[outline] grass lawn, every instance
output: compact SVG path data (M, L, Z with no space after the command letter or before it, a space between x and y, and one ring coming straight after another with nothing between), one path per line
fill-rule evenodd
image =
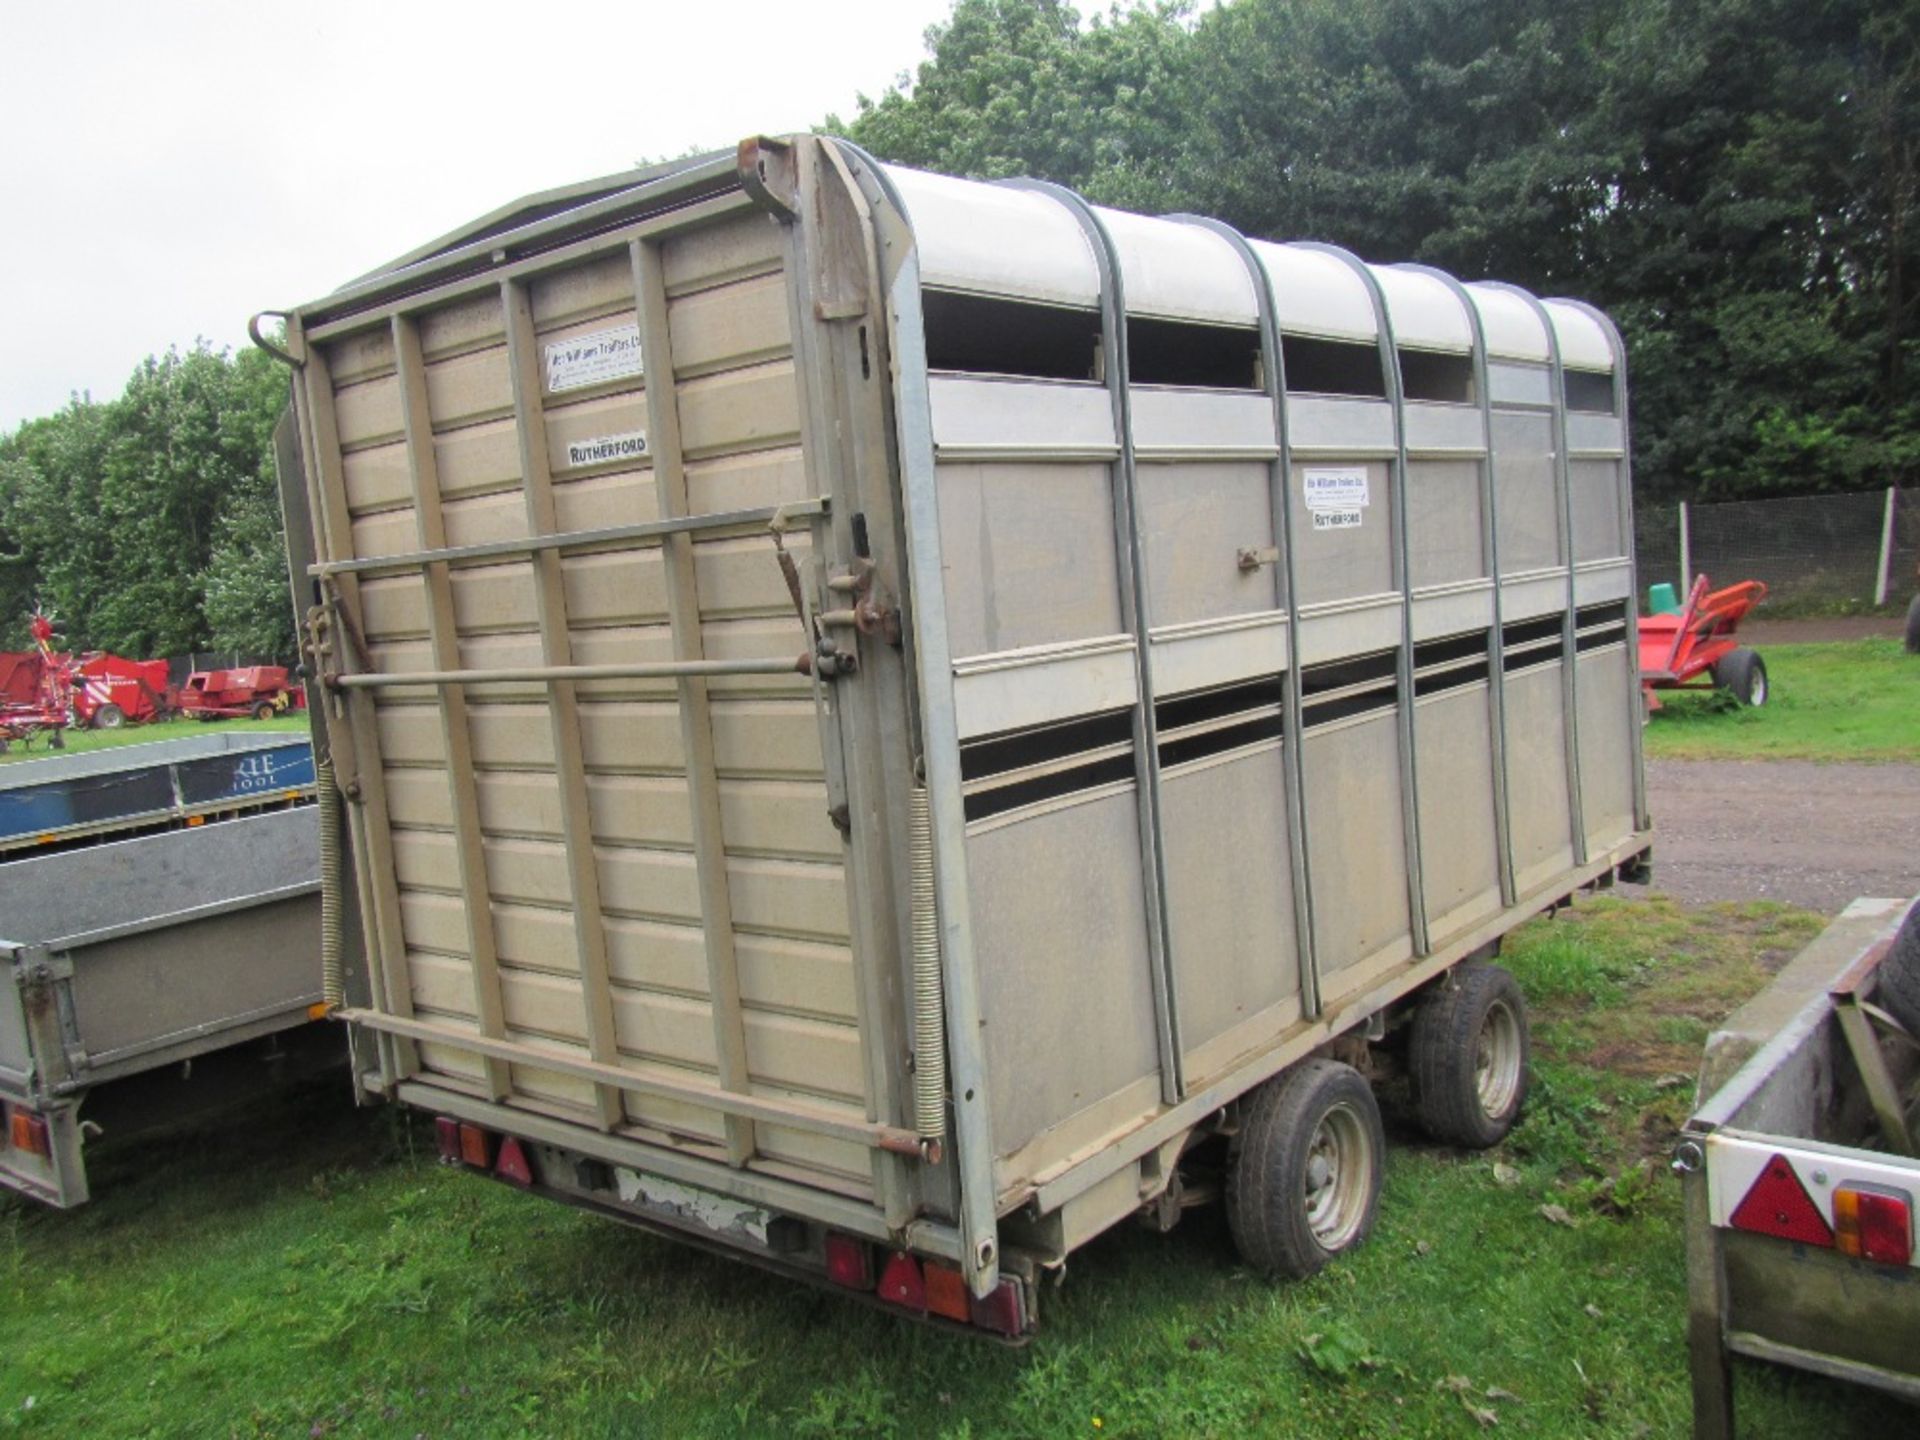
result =
M307 715L303 711L266 720L234 719L212 722L182 719L144 725L131 725L111 730L68 729L64 734L64 750L49 749L46 736L35 736L31 750L18 742L11 744L6 753L0 755L0 764L182 738L219 731L307 733L309 727Z
M1645 729L1645 752L1650 758L1727 759L1825 759L1879 761L1920 759L1920 657L1906 654L1898 639L1875 637L1841 643L1768 646L1761 650L1772 692L1766 705L1757 709L1739 706L1718 693L1662 692L1662 706Z
M1678 1189L1663 1166L1706 1030L1820 928L1818 916L1769 903L1687 909L1657 898L1597 900L1518 932L1507 957L1536 1004L1536 1086L1523 1123L1497 1153L1476 1156L1422 1143L1389 1105L1390 1171L1377 1230L1365 1249L1306 1284L1267 1283L1237 1265L1217 1211L1197 1210L1169 1237L1123 1225L1076 1255L1062 1285L1045 1289L1040 1336L1024 1351L946 1335L437 1166L428 1127L395 1111L352 1112L334 1085L264 1107L216 1132L99 1156L95 1204L67 1216L8 1203L0 1227L0 1433L89 1436L1241 1436L1531 1436L1666 1437L1689 1431ZM1743 1437L1910 1433L1913 1412L1876 1397L1784 1371L1740 1367ZM1550 1223L1541 1206L1564 1206L1572 1224Z

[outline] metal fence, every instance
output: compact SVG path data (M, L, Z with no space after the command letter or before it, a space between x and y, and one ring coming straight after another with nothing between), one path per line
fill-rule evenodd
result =
M1642 505L1635 508L1635 550L1641 585L1670 582L1683 597L1694 576L1706 573L1715 587L1753 578L1767 583L1771 606L1817 608L1899 604L1915 589L1915 567L1920 561L1920 489L1886 489L1846 494L1705 504Z

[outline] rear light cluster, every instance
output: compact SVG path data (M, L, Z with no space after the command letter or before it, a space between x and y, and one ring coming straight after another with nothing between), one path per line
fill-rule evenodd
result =
M827 1279L848 1290L874 1294L880 1300L914 1314L939 1317L1017 1338L1028 1328L1022 1283L1014 1277L1005 1277L985 1298L971 1297L960 1269L933 1259L922 1260L905 1252L888 1253L883 1266L876 1266L876 1247L866 1240L830 1231L822 1243ZM529 1189L536 1181L527 1145L516 1137L499 1135L473 1123L441 1115L435 1121L437 1149L443 1163L462 1166ZM777 1252L791 1247L773 1246Z
M477 1125L441 1115L435 1122L437 1145L442 1161L485 1172L522 1188L531 1188L535 1178L526 1146L516 1137L497 1135Z
M1886 1187L1852 1183L1838 1188L1834 1195L1836 1246L1843 1254L1879 1263L1906 1266L1913 1258L1913 1231L1910 1198L1905 1192Z
M1783 1154L1772 1156L1728 1220L1736 1228L1821 1248L1837 1249L1842 1254L1876 1263L1907 1266L1913 1259L1913 1208L1911 1195L1902 1189L1853 1181L1837 1186L1833 1195L1834 1222L1830 1225L1812 1199L1789 1160Z
M1027 1328L1021 1281L1007 1276L984 1298L971 1297L960 1269L937 1260L924 1260L905 1252L892 1252L875 1278L874 1247L865 1240L830 1232L824 1242L828 1278L849 1289L872 1292L882 1301L916 1314L936 1316L987 1329L1008 1337L1018 1337Z
M11 1148L47 1159L51 1159L51 1136L48 1121L43 1117L18 1107L6 1106L7 1122L4 1132L0 1136Z

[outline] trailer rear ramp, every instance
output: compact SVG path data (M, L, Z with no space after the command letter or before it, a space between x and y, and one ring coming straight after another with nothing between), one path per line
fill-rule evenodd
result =
M949 1319L1023 1334L1037 1267L1177 1189L1179 1154L1198 1135L1232 1131L1241 1096L1304 1057L1411 1016L1413 999L1529 914L1639 865L1649 846L1638 747L1622 353L1597 312L1311 247L1247 242L1218 226L1099 212L1051 186L985 186L881 166L843 142L800 137L530 200L287 316L300 442L283 475L296 552L311 551L308 631L328 769L345 803L346 860L328 883L364 916L343 983L361 1085L438 1114L447 1155L519 1183Z

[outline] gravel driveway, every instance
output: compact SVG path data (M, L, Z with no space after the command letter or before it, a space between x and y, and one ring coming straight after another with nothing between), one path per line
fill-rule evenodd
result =
M1920 765L1770 761L1648 760L1649 805L1654 823L1654 887L1687 902L1766 898L1785 901L1832 915L1857 896L1905 897L1920 892Z

